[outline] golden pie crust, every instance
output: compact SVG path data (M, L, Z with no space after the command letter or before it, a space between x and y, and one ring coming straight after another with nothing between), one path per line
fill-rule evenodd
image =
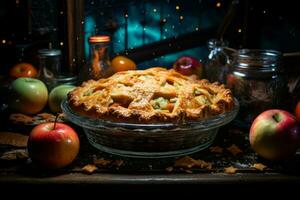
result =
M72 109L80 115L117 122L144 123L177 122L183 122L189 120L200 120L221 114L232 109L234 105L233 97L231 91L224 86L217 83L210 83L206 80L200 80L193 76L185 76L175 71L157 67L144 70L136 70L119 72L108 78L97 80L88 80L68 94L68 102Z

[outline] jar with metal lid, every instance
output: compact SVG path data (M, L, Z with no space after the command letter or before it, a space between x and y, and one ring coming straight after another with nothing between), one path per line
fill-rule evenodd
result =
M53 49L49 48L51 49L41 49L38 51L39 65L39 70L38 77L46 84L49 91L55 87L62 84L67 84L76 85L77 81L77 77L68 72L68 69L61 66L61 50L57 49Z
M93 36L89 37L89 59L87 62L80 71L79 78L80 76L80 82L81 82L92 79L97 80L101 78L105 78L111 75L112 75L112 71L111 66L109 54L110 41L110 37L106 35L102 35L98 36Z
M227 79L226 84L232 91L235 97L237 97L240 102L241 107L239 115L241 120L247 123L251 123L258 114L268 109L275 108L279 108L282 104L287 96L288 91L286 79L283 74L281 66L281 61L282 55L280 52L272 50L263 50L241 49L236 52L232 66L230 71L227 75Z
M205 63L205 77L211 82L216 82L225 83L226 81L226 76L229 69L230 60L228 55L227 54L224 49L227 45L227 42L222 40L214 39L210 39L208 42L209 55Z

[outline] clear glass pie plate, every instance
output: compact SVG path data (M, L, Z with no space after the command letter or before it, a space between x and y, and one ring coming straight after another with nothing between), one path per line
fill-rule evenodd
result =
M120 123L91 118L80 115L71 109L66 100L62 104L62 110L69 121L83 128L88 140L92 146L102 151L113 154L130 157L147 158L156 158L180 156L190 154L207 148L212 144L220 127L232 121L236 116L239 109L239 102L234 98L234 108L230 111L211 118L197 121L192 121L179 124L175 123L147 124Z

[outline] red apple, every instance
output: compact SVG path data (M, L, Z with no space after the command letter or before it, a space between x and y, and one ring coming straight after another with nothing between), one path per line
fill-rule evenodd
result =
M199 60L193 57L189 56L183 56L178 59L177 59L173 65L173 68L180 73L184 75L185 75L189 76L194 74L198 76L198 77L202 77L203 65Z
M79 151L79 139L75 131L69 126L62 123L58 123L50 122L40 124L33 128L29 136L28 143L28 150L30 158L39 165L45 168L54 169L61 168L66 166L73 162L77 155Z
M227 78L226 81L226 86L229 88L233 88L236 82L237 78L232 74L228 74L226 78Z
M298 121L300 122L300 101L297 102L299 103L297 103L295 108L294 113Z
M300 128L295 117L287 111L276 109L272 109L264 112L257 116L253 122L251 127L249 137L251 146L258 154L267 159L272 160L280 160L292 156L300 146Z

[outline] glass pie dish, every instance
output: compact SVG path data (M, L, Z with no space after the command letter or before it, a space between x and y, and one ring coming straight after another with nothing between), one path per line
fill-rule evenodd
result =
M229 123L236 117L239 109L239 102L234 98L234 108L230 111L211 118L197 121L193 121L182 123L141 124L125 123L107 121L99 119L94 119L80 115L71 109L67 101L66 100L62 102L62 108L63 112L69 121L83 128L85 134L91 145L100 150L109 153L127 157L148 158L156 158L180 156L190 154L207 148L212 144L220 127Z

